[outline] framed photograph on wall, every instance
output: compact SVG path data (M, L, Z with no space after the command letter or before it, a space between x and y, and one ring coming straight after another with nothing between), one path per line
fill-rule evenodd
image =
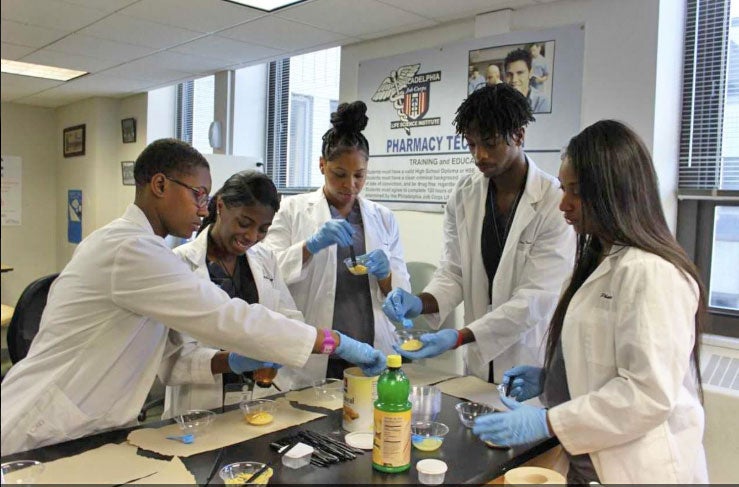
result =
M126 118L121 121L122 135L122 143L132 143L136 141L136 118Z
M122 179L122 184L131 186L135 185L134 172L134 161L121 161Z
M63 157L69 157L80 156L85 154L85 136L86 124L75 126L63 129Z

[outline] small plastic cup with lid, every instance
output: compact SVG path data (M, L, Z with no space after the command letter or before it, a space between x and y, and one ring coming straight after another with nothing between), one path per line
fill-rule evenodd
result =
M447 471L447 464L443 461L436 459L424 459L417 462L416 466L419 482L426 485L438 485L443 483L446 471Z
M289 468L296 469L300 468L309 464L314 448L306 444L300 442L296 444L282 456L282 463Z

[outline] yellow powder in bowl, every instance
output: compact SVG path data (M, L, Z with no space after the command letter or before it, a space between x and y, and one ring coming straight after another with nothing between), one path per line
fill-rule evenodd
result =
M349 269L352 274L359 275L363 275L367 273L367 267L361 264L358 264L354 266L349 268Z
M253 425L265 425L271 423L274 419L272 414L262 411L251 413L244 415L247 422Z
M244 485L247 480L251 477L252 473L241 473L231 479L227 479L225 482L226 485ZM250 482L249 485L256 484L262 484L266 485L273 474L272 468L268 468L268 469Z
M423 348L423 342L417 339L411 339L406 341L401 344L400 348L406 351L415 351L420 349Z
M429 438L425 438L419 441L414 439L413 444L414 447L422 451L433 451L437 449L441 446L443 439L436 437L431 437Z

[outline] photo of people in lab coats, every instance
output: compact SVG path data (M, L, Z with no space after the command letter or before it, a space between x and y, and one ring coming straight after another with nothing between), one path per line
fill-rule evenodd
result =
M699 344L706 299L699 273L669 230L660 202L656 173L649 152L641 138L623 123L605 119L590 126L569 141L559 173L562 190L560 209L566 222L578 233L577 260L550 323L544 367L520 364L504 373L503 384L510 385L510 396L502 399L512 411L477 417L473 430L481 439L504 445L518 445L556 436L567 454L569 485L597 482L604 484L696 484L708 482L703 440L704 416L699 361ZM547 410L519 403L539 395Z
M396 327L381 310L386 294L393 288L411 290L396 219L390 210L362 196L361 192L365 184L370 154L369 144L362 133L368 122L365 103L361 101L341 104L331 116L331 127L323 136L319 166L324 178L324 185L314 192L285 197L264 242L277 256L281 272L298 308L303 314L307 323L331 327L364 343L372 344L385 353L392 353ZM293 387L308 385L314 380L324 378L342 378L346 363L335 358L317 357L307 364L294 379ZM343 261L352 259L352 252L355 257L366 256L366 273L354 275Z

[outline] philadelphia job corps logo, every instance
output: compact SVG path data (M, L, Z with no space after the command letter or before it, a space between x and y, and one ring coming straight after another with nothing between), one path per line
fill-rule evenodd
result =
M430 101L430 84L441 80L441 71L437 71L418 74L421 63L399 67L383 80L376 92L372 97L372 101L379 102L390 101L398 114L399 120L391 122L391 129L404 129L407 135L410 135L410 129L414 127L435 126L440 124L440 117L424 118L428 110Z

